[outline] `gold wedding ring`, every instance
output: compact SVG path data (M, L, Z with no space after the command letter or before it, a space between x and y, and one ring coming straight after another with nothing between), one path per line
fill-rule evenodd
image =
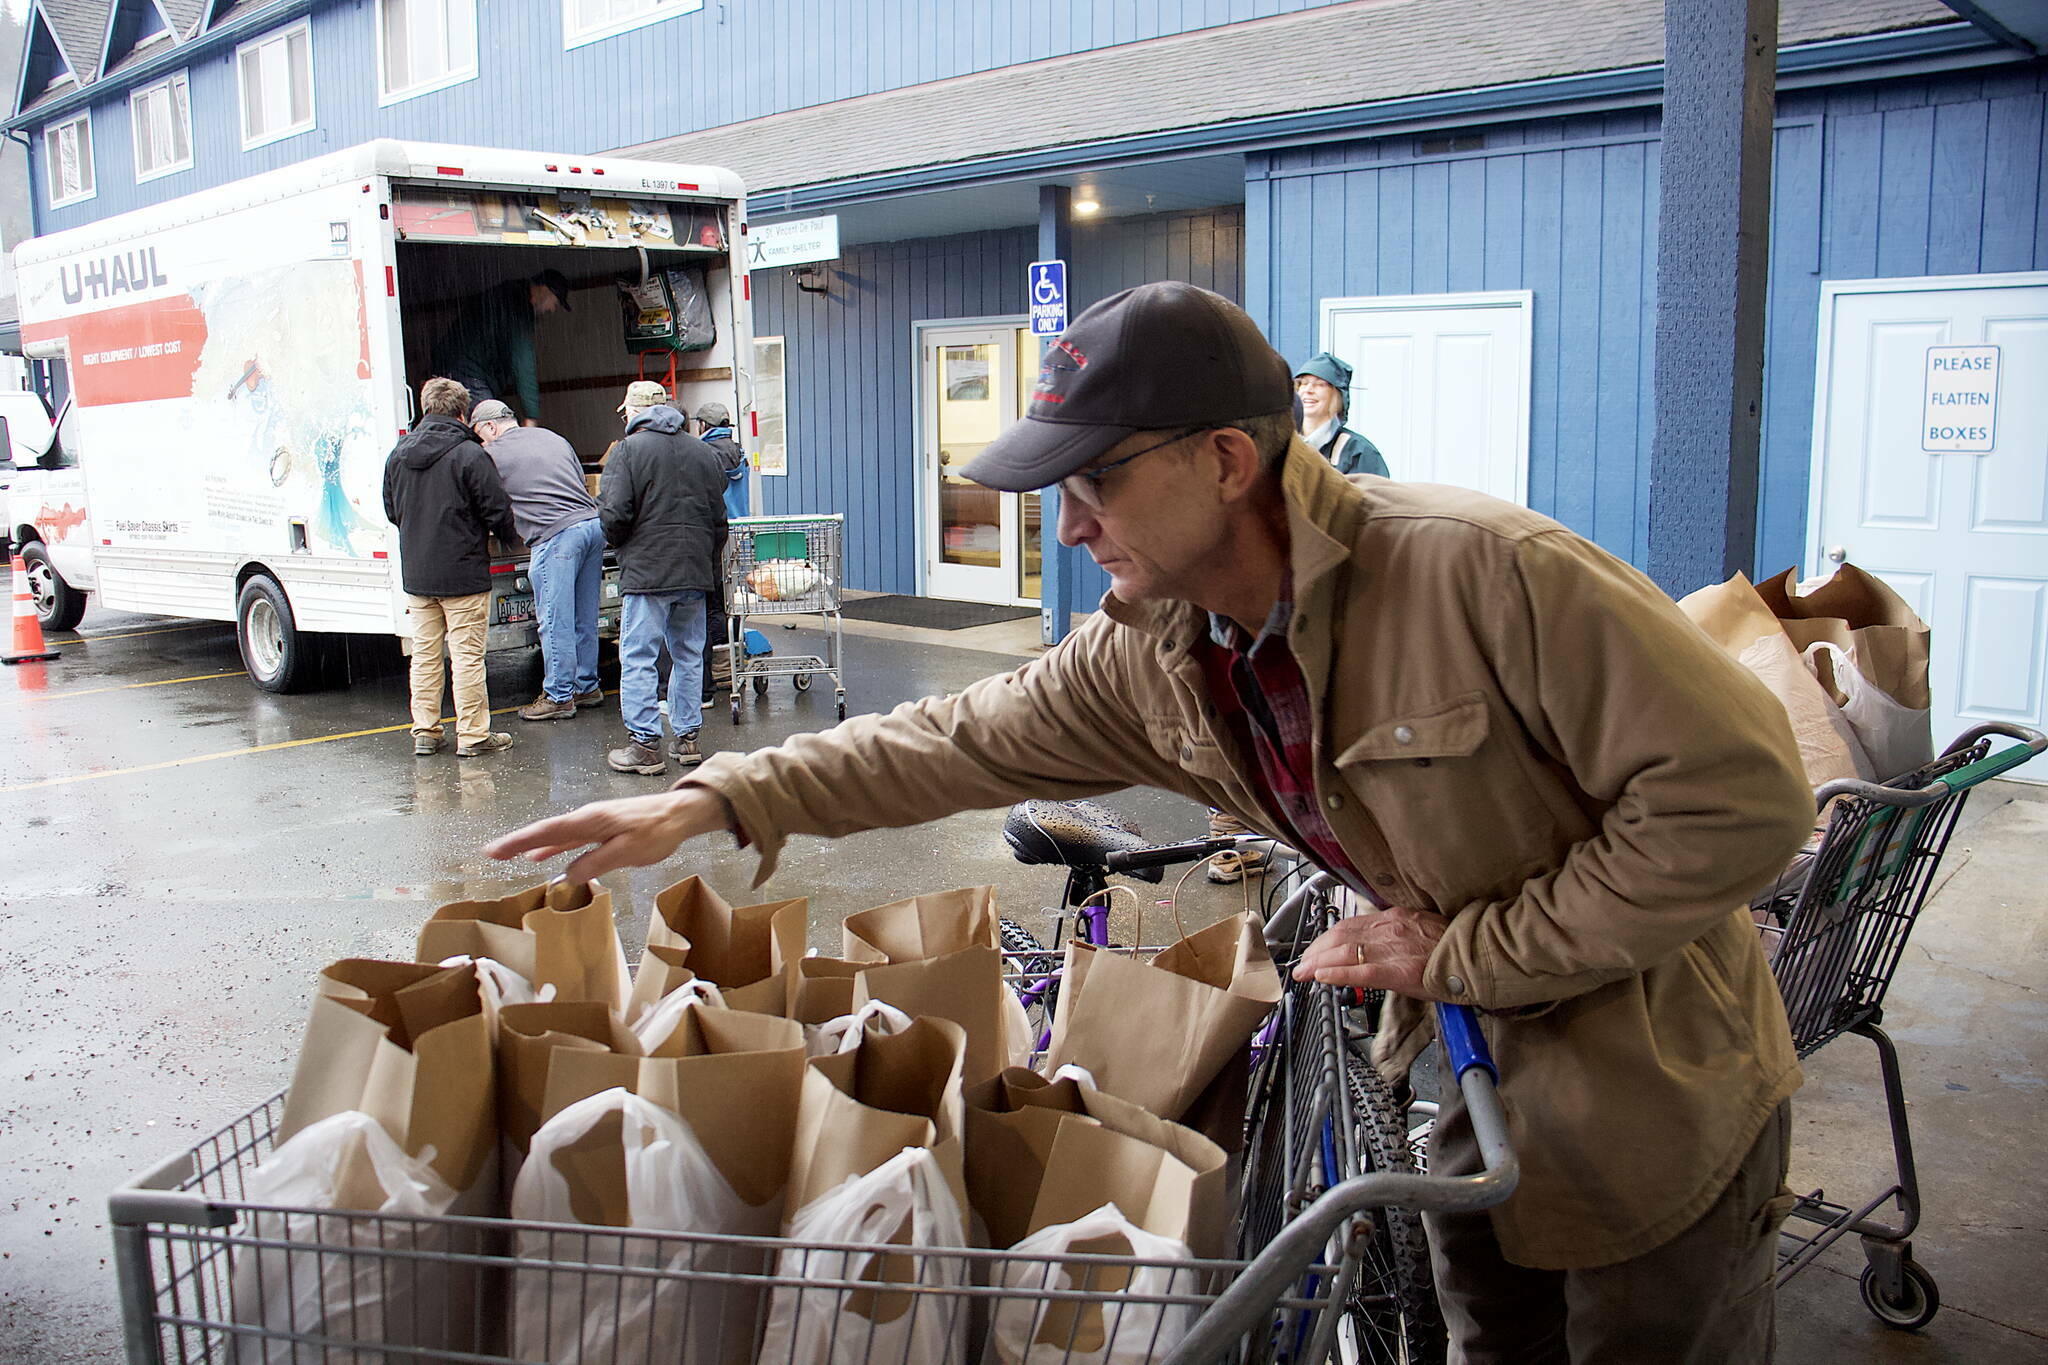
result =
M1355 943L1353 947L1354 965L1361 968L1366 964L1366 957L1362 943Z

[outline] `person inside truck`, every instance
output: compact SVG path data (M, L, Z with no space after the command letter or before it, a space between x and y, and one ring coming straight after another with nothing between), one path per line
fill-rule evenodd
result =
M537 318L569 307L569 282L559 270L547 269L527 279L504 282L463 303L452 326L436 341L432 350L433 372L462 384L476 404L491 399L515 399L524 426L539 425L540 405L534 337Z

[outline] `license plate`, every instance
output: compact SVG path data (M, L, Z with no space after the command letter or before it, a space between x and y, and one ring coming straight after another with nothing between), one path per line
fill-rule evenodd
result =
M498 618L501 624L523 623L534 619L534 599L530 596L507 596L499 599Z

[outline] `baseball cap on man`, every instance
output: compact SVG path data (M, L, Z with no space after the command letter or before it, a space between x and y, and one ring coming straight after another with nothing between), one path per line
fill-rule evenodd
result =
M569 283L561 271L552 268L544 270L533 276L531 282L546 288L555 295L560 307L564 312L571 311Z
M1225 424L1249 417L1288 412L1294 395L1289 367L1245 312L1222 296L1181 281L1145 284L1112 295L1085 310L1047 351L1026 415L964 467L964 476L993 489L1021 492L1045 487L1079 471L1135 432Z
M489 399L477 405L472 411L469 419L473 425L489 421L512 421L516 420L512 409L503 400Z
M713 427L729 425L732 419L726 405L713 399L700 405L694 415L697 420Z
M622 413L632 409L668 404L669 399L664 387L656 381L640 380L629 384L624 398L617 411Z

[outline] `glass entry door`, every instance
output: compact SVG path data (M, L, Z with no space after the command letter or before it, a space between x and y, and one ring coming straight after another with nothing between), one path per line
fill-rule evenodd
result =
M959 471L1017 419L1037 375L1039 346L1027 329L1010 324L921 328L920 391L924 520L922 531L926 592L933 597L1034 606L1040 594L1039 494L1000 493L967 480Z

